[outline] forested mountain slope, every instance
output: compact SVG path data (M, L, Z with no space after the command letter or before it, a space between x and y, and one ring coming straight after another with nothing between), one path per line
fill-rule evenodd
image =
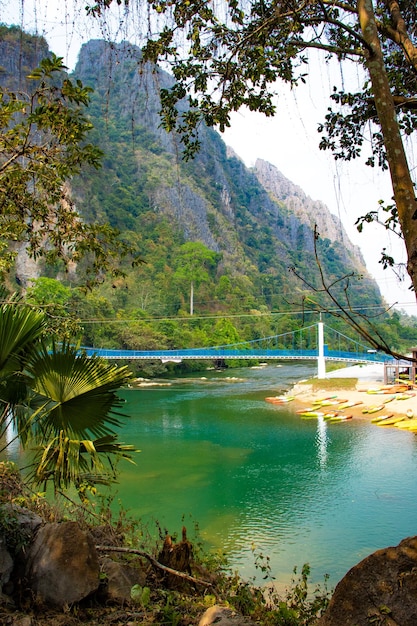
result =
M88 344L142 348L211 345L251 339L299 327L304 321L290 312L318 308L314 301L325 301L325 294L311 291L305 283L321 288L314 246L316 225L318 230L317 251L325 278L344 299L346 282L338 279L349 274L362 275L362 280L352 279L349 284L349 305L365 310L383 305L377 285L367 272L359 250L352 245L340 221L319 201L314 201L270 164L259 159L251 170L225 144L218 133L205 127L200 128L201 147L195 159L187 162L182 159L182 145L178 136L165 132L159 118L159 89L169 87L173 80L167 73L141 61L141 50L125 43L112 45L102 40L93 40L82 46L73 77L94 88L88 112L94 127L90 140L99 145L104 154L101 170L86 169L70 183L78 211L86 221L109 221L137 251L144 263L133 268L126 264L124 278L103 277L102 285L82 296L76 291L83 278L82 262L66 277L58 268L38 268L38 272L52 279L60 278L67 291L60 298L63 314L85 320L83 341ZM19 75L46 52L44 41L28 36L26 44L12 33L0 41L1 85L14 86ZM17 279L27 287L34 274L33 265L19 265ZM35 293L35 297L55 302L54 289ZM124 319L135 322L129 325L117 323ZM102 320L101 325L91 323L87 320Z
M294 293L294 278L287 269L294 265L312 281L316 270L313 253L314 225L318 225L323 267L332 275L342 275L351 271L366 272L359 251L352 246L339 220L321 202L314 202L270 165L259 161L252 172L237 157L232 155L216 131L200 128L201 150L193 161L185 163L181 157L181 144L177 136L165 133L160 124L158 90L168 86L172 80L167 74L148 65L140 65L140 50L121 44L114 47L103 41L92 41L82 47L74 75L95 89L90 113L97 131L96 137L106 154L103 170L94 176L89 172L76 187L81 211L91 219L103 215L120 228L135 233L145 259L147 255L147 239L153 235L148 222L161 224L164 219L180 241L198 241L222 256L217 272L229 276L245 276L250 279L253 294L265 293L265 285L271 294ZM377 287L367 276L366 293L361 289L361 297L374 302L379 299Z

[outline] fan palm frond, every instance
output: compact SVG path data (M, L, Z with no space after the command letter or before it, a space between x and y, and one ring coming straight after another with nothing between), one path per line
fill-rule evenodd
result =
M58 346L53 342L50 348L42 339L46 327L44 314L33 310L17 302L9 302L0 307L0 433L12 423L22 444L26 447L31 443L35 445L30 479L36 483L53 482L55 489L68 488L71 484L79 487L84 480L90 486L97 482L110 482L116 475L114 461L119 458L131 459L132 447L118 443L113 429L121 425L124 416L120 411L123 402L116 393L131 377L127 368L108 364L99 357L89 358L76 347L65 342Z
M48 434L56 435L63 430L70 438L87 439L102 437L113 433L113 428L121 425L120 417L125 417L118 411L123 403L115 392L130 379L130 373L127 368L109 365L99 357L88 358L85 354L79 353L76 347L65 344L58 349L54 345L49 352L45 347L31 360L29 369L33 378L32 388L39 395L51 403L38 421L39 431L44 436Z
M6 379L17 372L22 371L25 363L25 358L40 338L45 330L45 318L43 313L32 309L23 305L12 305L8 303L0 306L0 380Z
M26 403L30 392L29 381L25 367L28 358L35 350L45 329L45 319L43 313L34 310L13 299L0 307L0 432L3 434L9 423L13 423L15 429L19 434L23 443L27 433L27 422Z

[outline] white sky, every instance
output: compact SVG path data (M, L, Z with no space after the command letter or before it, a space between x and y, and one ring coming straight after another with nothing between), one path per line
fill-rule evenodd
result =
M377 208L380 198L389 203L392 193L389 174L365 166L363 161L354 161L347 163L335 162L329 153L318 149L320 137L316 130L318 123L323 121L329 102L327 95L334 84L359 80L354 67L344 71L343 77L337 65L330 69L322 64L312 63L307 85L301 85L292 91L285 85L279 87L276 117L267 119L260 114L241 111L233 115L231 127L221 136L250 167L258 157L275 165L286 177L299 186L313 199L323 201L331 212L339 216L352 242L361 248L368 270L376 280L387 303L396 306L409 314L417 315L416 297L409 289L410 282L407 275L401 283L392 270L383 270L378 261L383 247L400 262L405 263L406 257L403 243L380 226L368 225L360 235L354 225L357 218ZM75 65L81 44L95 37L102 37L101 27L91 20L86 27L84 7L88 3L68 0L0 0L0 22L21 25L25 30L44 36L53 52L64 57L64 61L71 70ZM417 148L409 143L408 150L414 181L417 176ZM122 26L121 37L128 38Z

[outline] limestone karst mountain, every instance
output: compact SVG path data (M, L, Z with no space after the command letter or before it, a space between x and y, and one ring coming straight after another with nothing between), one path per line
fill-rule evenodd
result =
M98 171L84 171L70 182L78 209L86 221L107 220L122 231L148 264L142 271L155 284L156 258L165 266L164 275L175 274L178 263L177 248L188 241L198 242L218 255L216 269L210 278L217 284L224 277L240 284L240 290L252 298L256 306L280 307L284 301L296 299L304 287L288 269L292 267L310 283L317 284L319 274L314 253L314 229L316 224L320 236L317 245L322 268L330 280L349 274L361 274L365 280L351 285L351 297L362 305L381 303L378 287L367 273L359 249L351 244L338 218L321 202L310 198L269 163L258 160L254 169L249 169L224 143L217 131L203 126L200 130L201 149L194 160L186 162L182 159L180 137L164 132L159 116L159 89L169 87L173 80L166 72L142 62L140 49L125 43L113 44L100 40L93 40L82 46L73 76L95 89L88 112L95 129L91 137L104 151L103 167ZM12 79L18 68L28 68L38 54L46 54L43 42L37 49L32 38L22 50L20 38L15 39L15 55L21 59L12 63L13 41L11 34L6 43L0 43L1 85L13 84Z
M130 216L151 209L155 215L167 217L186 240L200 241L209 248L223 254L223 264L245 274L249 263L262 273L288 275L288 266L307 267L310 278L314 243L314 227L316 223L323 246L323 265L334 274L337 268L341 275L353 271L367 275L359 249L352 245L339 219L320 201L314 201L270 164L258 160L253 171L247 169L240 159L229 150L216 132L204 127L200 129L201 149L194 161L186 163L182 160L180 138L165 133L160 123L158 89L172 84L169 75L141 62L140 50L125 44L114 46L95 40L82 47L74 75L96 90L93 112L94 123L102 120L102 146L109 158L118 152L115 142L125 145L124 155L130 154L135 170L135 180L129 179L127 186L135 186L135 197L126 211ZM124 172L119 171L119 163L115 158L111 163L111 170L117 177L109 184L116 186L124 180ZM367 280L375 296L379 290ZM112 213L107 209L107 216L112 220ZM117 224L123 229L123 221Z

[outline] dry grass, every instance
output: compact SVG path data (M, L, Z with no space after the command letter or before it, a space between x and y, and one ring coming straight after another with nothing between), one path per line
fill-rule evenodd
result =
M358 382L358 378L331 378L329 379L311 379L305 382L312 386L312 392L321 391L351 390L355 390Z

